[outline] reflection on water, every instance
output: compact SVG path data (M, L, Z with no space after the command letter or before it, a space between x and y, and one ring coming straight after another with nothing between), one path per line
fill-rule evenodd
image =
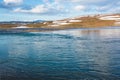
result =
M62 30L58 32L58 31L54 31L52 33L56 33L56 34L71 35L77 37L85 36L86 35L88 36L88 35L92 37L92 36L94 37L94 35L97 35L98 36L99 35L99 37L113 37L114 36L114 37L119 37L120 34L120 28L110 29L110 28L106 29L103 28L103 29L79 29L79 30L73 29L73 30L68 30L66 31L66 30ZM93 34L95 34L93 35Z
M91 30L85 29L80 29L66 30L47 32L34 33L18 34L12 34L0 35L0 80L30 80L120 80L120 61L119 63L120 57L120 28L117 28L113 29L95 29Z

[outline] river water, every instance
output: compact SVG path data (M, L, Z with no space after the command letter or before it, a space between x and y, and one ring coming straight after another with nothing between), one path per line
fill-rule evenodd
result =
M13 33L0 34L0 80L120 80L120 27L115 27L117 28L108 28L88 29L73 29L56 31L42 32L35 32L21 33L17 34Z

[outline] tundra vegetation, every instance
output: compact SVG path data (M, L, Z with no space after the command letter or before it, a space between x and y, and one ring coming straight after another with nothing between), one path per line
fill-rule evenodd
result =
M77 28L96 28L100 27L113 26L120 26L120 14L114 14L110 15L100 15L84 16L74 18L70 18L61 20L51 21L47 21L36 23L18 24L20 23L13 24L11 23L12 24L8 23L0 24L0 28L3 29L7 29L14 28L19 26L23 26L23 25L28 27L29 28L45 28L49 29L47 28L52 29L62 29Z

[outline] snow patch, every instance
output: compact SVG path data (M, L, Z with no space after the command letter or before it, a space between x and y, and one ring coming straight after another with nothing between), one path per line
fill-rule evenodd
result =
M71 23L69 23L59 23L59 25L67 25Z
M17 28L29 28L26 26L17 26L19 27L14 27Z
M101 17L98 19L105 20L111 20L120 21L120 16L116 16L118 15L114 16L107 16Z
M83 20L69 20L69 22L81 22Z
M45 24L47 24L47 22L42 23Z
M60 25L50 25L48 26L52 26L55 27Z
M115 25L120 25L120 22L115 22Z
M64 21L54 21L52 26L56 26L65 25L71 24L67 22L69 21L62 20Z
M65 23L68 21L53 21L54 24Z

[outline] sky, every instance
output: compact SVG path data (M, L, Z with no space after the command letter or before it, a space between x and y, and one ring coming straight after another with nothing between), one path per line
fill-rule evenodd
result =
M74 17L84 15L98 14L115 13L120 13L120 0L0 0L0 21L25 21L42 20L58 20L66 18Z

